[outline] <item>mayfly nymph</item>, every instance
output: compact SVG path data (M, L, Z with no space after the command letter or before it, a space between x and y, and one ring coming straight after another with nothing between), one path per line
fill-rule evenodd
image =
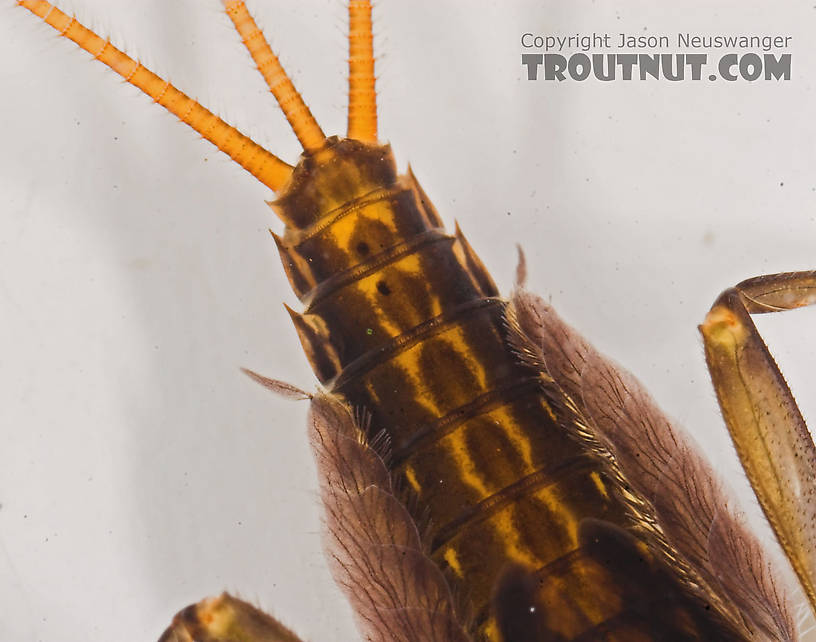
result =
M378 141L370 3L350 1L349 117L347 138L326 136L287 77L242 2L223 3L305 150L295 168L248 139L171 85L45 1L19 1L218 146L278 195L271 205L286 227L275 239L290 283L306 310L290 312L305 351L324 391L312 396L311 431L326 505L330 555L369 640L691 640L796 639L782 587L762 558L756 540L724 505L717 482L629 376L605 361L543 303L520 290L510 302L502 298L487 271L458 228L450 235L413 173L399 174L390 148ZM751 325L734 310L745 303L746 314L813 303L812 273L750 281L713 311L705 326L711 363L729 360L715 353L719 346L754 342ZM273 619L225 595L184 610L166 634L167 639L295 639ZM807 588L807 547L794 542L799 574ZM665 474L665 495L654 496L656 471ZM281 383L254 376L278 392L299 394ZM786 297L769 295L768 287L785 289ZM797 441L797 452L812 454Z

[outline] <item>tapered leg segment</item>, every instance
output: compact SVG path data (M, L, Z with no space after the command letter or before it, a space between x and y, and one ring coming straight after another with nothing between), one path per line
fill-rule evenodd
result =
M791 563L812 605L816 611L816 449L792 394L774 360L751 319L750 314L783 311L816 303L816 271L770 275L747 280L721 294L701 326L708 365L724 417L743 466L763 509Z

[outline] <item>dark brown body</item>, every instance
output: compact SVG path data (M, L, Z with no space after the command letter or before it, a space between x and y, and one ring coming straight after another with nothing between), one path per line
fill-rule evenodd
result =
M458 230L453 238L445 234L438 216L411 174L398 178L390 149L330 138L325 148L304 158L274 208L288 225L284 237L277 240L292 287L307 307L304 315L292 314L317 378L332 392L371 414L371 437L382 431L389 437L389 468L403 486L417 522L425 524L431 555L446 574L463 610L469 610L474 634L495 641L504 637L514 640L713 640L740 639L713 607L690 592L643 538L634 535L635 518L606 464L560 426L552 391L536 373L521 364L507 343L503 302L483 265ZM494 600L501 613L491 612L491 600L501 577L501 590Z

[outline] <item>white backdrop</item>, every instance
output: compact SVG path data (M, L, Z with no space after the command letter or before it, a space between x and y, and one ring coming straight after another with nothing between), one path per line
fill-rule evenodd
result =
M356 639L349 611L327 574L320 547L316 482L304 431L305 405L281 402L240 375L240 365L311 388L313 380L281 302L295 306L267 229L281 227L263 201L272 196L251 177L98 64L7 0L0 7L0 553L0 640L155 640L176 609L225 588L263 604L311 641ZM549 297L566 318L644 380L667 411L690 428L732 484L747 494L707 378L696 326L720 290L750 275L816 267L816 94L815 12L810 2L769 3L752 0L684 3L682 15L670 4L626 0L616 3L533 1L382 0L375 8L382 140L391 140L403 168L408 162L450 226L456 218L505 293L511 287L517 241L527 249L531 288ZM292 163L298 156L296 144L216 0L66 0L63 5ZM564 34L593 31L613 33L762 33L792 35L793 79L789 82L528 82L520 62L522 32ZM249 3L327 133L345 129L345 8L340 0L257 1ZM813 310L760 320L808 415L815 418Z

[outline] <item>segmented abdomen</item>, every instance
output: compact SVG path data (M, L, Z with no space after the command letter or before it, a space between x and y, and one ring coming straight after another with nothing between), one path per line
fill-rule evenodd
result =
M304 314L291 314L317 377L332 392L370 413L371 437L384 430L390 444L389 468L406 490L409 509L427 532L430 554L446 573L462 608L470 610L475 635L500 640L499 625L490 608L499 578L502 589L494 599L507 602L503 618L520 604L524 609L501 626L517 640L630 640L740 639L721 617L695 597L634 532L632 512L603 461L561 428L553 399L557 390L520 362L506 343L504 304L486 270L457 228L454 237L445 234L438 216L411 174L398 178L389 148L330 138L325 147L303 159L274 207L287 225L285 236L276 240L292 286L307 308Z

